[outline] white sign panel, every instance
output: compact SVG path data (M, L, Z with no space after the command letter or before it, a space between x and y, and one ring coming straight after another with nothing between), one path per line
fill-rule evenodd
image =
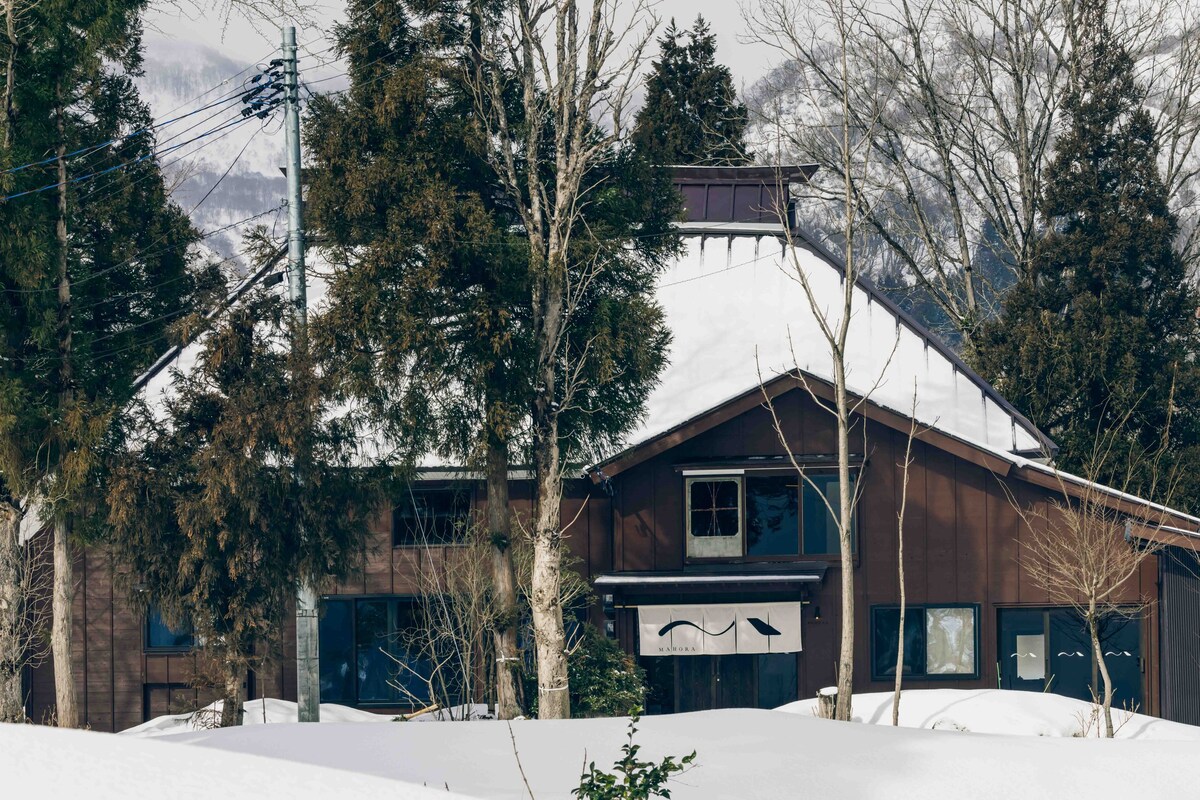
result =
M1017 660L1017 675L1020 680L1044 680L1046 676L1045 665L1045 637L1043 633L1033 635L1016 635L1016 651L1013 655Z
M801 604L797 602L784 603L758 603L715 605L664 606L638 606L640 654L645 656L786 653L801 651Z

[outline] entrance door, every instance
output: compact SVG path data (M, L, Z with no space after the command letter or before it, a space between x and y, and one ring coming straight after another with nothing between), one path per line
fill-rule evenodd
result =
M708 656L676 656L676 683L677 707L680 712L735 707L752 707L756 706L755 687L755 657L751 655L730 655Z
M680 712L739 707L773 708L797 700L797 653L752 655L711 655L648 657L642 660L651 684L647 707L648 713L668 713L673 710Z
M1102 691L1102 684L1085 625L1074 610L1066 608L999 609L999 649L1002 688L1054 693L1089 701ZM1102 647L1114 686L1114 706L1133 708L1142 702L1140 620L1115 617L1105 620L1100 632Z

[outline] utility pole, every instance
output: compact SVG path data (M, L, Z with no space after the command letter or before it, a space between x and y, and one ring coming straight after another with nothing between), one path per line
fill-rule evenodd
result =
M292 348L306 348L307 302L306 293L301 161L298 60L295 26L286 26L283 31L283 62L285 73L285 129L287 153L288 223L288 279L289 299L293 307ZM298 722L319 722L320 712L319 683L318 600L315 588L306 579L299 588L296 601L297 704Z

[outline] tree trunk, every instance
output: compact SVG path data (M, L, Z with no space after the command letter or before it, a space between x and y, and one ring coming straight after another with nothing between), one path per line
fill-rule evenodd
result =
M911 423L904 456L900 508L898 512L897 535L899 604L899 620L895 684L892 715L892 723L894 727L898 726L905 652L906 603L906 588L904 558L904 526L906 515L907 497L912 459L912 446L917 428L916 418L917 402L916 385L914 381L914 391Z
M496 619L493 636L496 661L496 719L509 720L521 715L519 674L521 666L517 644L518 605L511 547L511 516L509 508L508 467L508 444L494 434L489 434L487 454L487 489L488 529L493 549L492 574Z
M905 585L903 538L903 498L898 528L898 570L899 592L899 620L896 668L892 714L892 726L899 726L899 717L905 649L906 594ZM903 483L907 484L907 474ZM906 463L906 472L908 467Z
M54 665L56 696L56 715L58 726L76 727L79 723L74 674L74 663L71 644L72 628L72 606L74 590L73 565L70 549L70 519L64 511L54 515L54 563L51 646ZM67 411L73 403L73 368L71 362L72 333L71 328L71 288L69 271L67 219L68 197L66 156L65 105L60 78L56 87L58 144L57 153L58 201L57 239L58 249L58 292L60 376L61 383L59 397L60 416L59 425L65 428ZM61 479L62 464L70 447L66 430L60 430L57 468Z
M242 686L245 679L246 670L240 661L226 661L224 668L224 683L222 699L222 710L220 720L220 727L224 728L242 725L243 711Z
M5 0L5 20L6 36L8 49L5 61L5 81L3 105L4 123L4 130L2 142L4 148L8 149L12 141L12 132L16 116L16 108L14 100L15 92L15 66L17 46L15 10L16 0Z
M32 567L26 560L26 553L20 540L21 513L15 506L5 503L0 507L0 723L17 723L26 721L22 691L22 672L28 654L26 650L30 643L26 634L28 598L23 597L28 586L25 571Z
M54 519L52 618L51 647L54 669L57 725L61 727L77 727L79 723L72 645L74 581L72 556L70 542L70 522L66 517L60 516Z
M1104 719L1106 738L1114 738L1114 729L1111 710L1113 693L1112 681L1107 666L1099 636L1098 623L1096 612L1092 611L1089 615L1088 624L1091 641L1096 661L1099 668L1103 686L1102 710Z
M531 607L537 662L538 684L538 717L544 719L565 719L570 717L570 705L561 595L561 535L560 524L561 478L556 412L551 408L553 395L553 367L551 361L543 370L542 388L534 408L535 509Z
M849 452L849 429L850 421L849 402L845 382L844 357L835 359L835 385L838 422L839 526L841 568L841 632L837 680L838 693L835 719L850 721L852 712L855 622L853 528L853 493L850 481Z

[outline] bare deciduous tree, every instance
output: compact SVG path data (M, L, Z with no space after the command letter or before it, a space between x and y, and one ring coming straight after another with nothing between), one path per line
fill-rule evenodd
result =
M843 259L840 299L819 296L800 254L807 252L794 237L786 209L777 209L787 243L785 273L800 286L829 355L833 393L832 403L819 398L807 381L793 352L797 379L818 405L828 411L836 421L839 498L836 506L825 500L838 529L841 564L841 633L837 673L836 719L850 720L854 664L854 570L853 511L862 485L851 481L850 435L862 421L857 415L871 392L855 397L847 386L849 339L858 282L869 262L859 252L865 213L863 184L873 163L872 141L877 120L887 103L886 86L877 82L862 100L869 105L852 108L850 92L842 90L840 103L832 109L819 103L828 80L845 84L858 77L851 65L862 59L882 60L881 45L874 43L874 54L855 49L872 41L862 33L869 20L868 4L862 0L768 0L761 5L764 29L770 28L768 43L793 57L813 52L826 41L833 41L828 73L800 75L800 87L809 111L821 120L811 126L821 134L820 146L836 160L839 185L838 203L841 223L838 237ZM776 430L790 455L791 451L776 418ZM793 467L808 481L796 458L792 456ZM818 39L818 31L831 38Z
M895 682L892 712L892 726L898 726L905 650L906 598L904 555L904 525L907 507L910 469L913 462L912 453L913 442L918 431L918 424L916 420L918 398L915 383L914 388L910 426L907 438L904 459L901 463L902 472L900 508L897 513L897 537L899 613Z
M25 722L25 712L22 680L25 669L39 665L46 655L44 627L49 611L46 601L50 575L47 569L47 551L50 541L48 536L22 536L23 511L14 501L6 500L0 506L0 722Z
M1117 433L1100 434L1083 480L1055 472L1059 492L1043 506L1025 506L1010 495L1010 500L1028 529L1028 538L1022 540L1018 563L1033 582L1045 590L1050 603L1073 608L1082 620L1090 640L1094 668L1098 671L1102 686L1091 689L1103 714L1106 737L1114 734L1112 711L1113 685L1102 643L1102 634L1107 622L1141 617L1151 601L1142 596L1129 600L1129 588L1145 562L1159 551L1154 541L1133 537L1131 528L1135 525L1154 531L1168 524L1170 514L1164 507L1132 499L1136 507L1124 510L1114 503L1114 490L1099 485L1093 478L1113 471L1104 467L1118 447ZM1141 468L1132 456L1125 468L1128 485ZM1156 466L1157 458L1150 457L1151 467ZM1157 469L1152 482L1158 483ZM1126 487L1118 487L1123 495Z
M1074 32L1070 23L1072 0L886 0L863 10L846 68L852 80L841 80L838 34L828 27L811 40L782 47L786 62L760 83L748 99L762 138L782 140L791 156L814 161L822 167L809 196L812 215L834 229L841 225L842 162L822 128L820 109L844 107L862 130L871 122L870 144L876 163L858 182L860 211L876 242L890 252L882 271L900 274L905 282L930 297L969 347L976 325L995 312L1004 290L1026 270L1042 223L1037 211L1045 171L1059 127ZM1200 86L1200 43L1195 12L1182 0L1138 0L1111 5L1113 27L1137 61L1162 144L1161 163L1182 228L1180 248L1190 264L1200 255L1197 228L1200 113L1195 101ZM795 24L799 5L768 0L757 5L750 23L757 40L779 47L779 31ZM890 98L881 114L876 98L882 89Z
M471 719L472 702L479 693L477 679L488 685L494 649L492 638L500 608L494 603L494 574L491 567L492 547L485 531L473 525L460 532L462 542L450 547L433 542L427 533L417 536L421 546L411 552L419 562L411 572L417 577L419 627L401 633L399 644L420 662L418 667L384 650L396 663L396 676L388 682L417 707L426 702L436 706L447 719ZM408 688L412 681L418 682L424 690L422 695Z
M642 1L618 12L616 0L519 0L495 14L476 4L474 12L480 21L479 58L470 79L476 95L479 115L493 144L492 164L519 217L529 243L535 394L531 403L531 449L535 476L531 607L537 656L539 717L562 718L570 717L566 652L561 596L562 532L560 522L563 460L560 447L559 413L570 404L571 382L581 374L578 361L587 358L587 347L565 358L574 303L583 296L590 275L569 262L571 239L581 237L582 213L588 202L587 174L608 159L612 148L622 140L630 101L644 65L644 50L653 33ZM519 98L519 118L510 112L513 95Z

